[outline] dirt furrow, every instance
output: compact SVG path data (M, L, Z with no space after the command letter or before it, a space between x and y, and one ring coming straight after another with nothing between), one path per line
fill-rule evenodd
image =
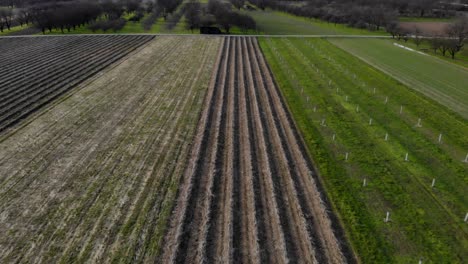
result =
M237 65L236 70L238 74L239 118L239 132L238 130L239 141L237 145L239 148L240 161L239 166L239 183L235 184L240 186L240 194L237 202L239 205L235 208L238 212L237 216L233 217L235 221L239 221L240 229L234 232L234 241L240 241L235 249L233 262L244 263L261 263L258 241L257 226L255 192L253 178L252 152L251 149L252 142L249 136L252 132L252 128L249 121L248 107L244 67L244 52L243 45L244 39L238 38L237 51Z
M307 235L306 223L299 204L297 200L297 193L292 183L291 178L292 178L290 165L287 159L287 154L282 145L282 137L277 128L277 122L268 98L265 94L267 88L261 77L256 55L256 51L251 44L251 39L249 39L248 46L251 56L251 61L256 78L256 82L255 91L259 100L259 107L264 110L264 116L262 120L267 128L267 133L266 137L271 142L269 145L271 158L276 160L277 169L277 173L273 175L273 179L278 195L280 207L282 215L281 219L287 243L288 255L293 262L303 258L308 263L316 262L315 257L314 250Z
M179 255L179 263L183 258L185 263L202 263L207 261L207 250L206 245L208 241L213 215L215 216L217 205L214 197L220 193L220 171L222 170L223 162L222 156L223 154L226 125L227 89L226 79L224 75L220 82L217 98L216 107L214 111L215 115L209 130L209 134L206 146L211 150L205 155L201 155L201 159L199 162L199 167L196 171L195 178L201 178L201 183L199 186L198 196L204 197L196 200L197 206L190 209L195 211L194 218L189 220L191 225L190 238L187 242L187 254ZM224 72L227 76L229 67L231 41L227 40L227 53L226 62L224 66ZM185 239L182 244L186 243Z
M219 57L217 72L213 77L205 102L203 114L200 120L190 159L183 177L176 207L173 212L171 228L166 236L167 245L161 263L344 263L351 262L342 246L343 238L335 233L336 223L303 142L288 111L255 39L242 37L225 38L224 46Z
M234 121L235 115L234 111L235 67L234 61L236 56L235 39L230 39L229 55L228 62L228 71L226 77L225 87L217 87L220 89L224 89L226 94L221 121L221 136L217 144L220 148L216 163L216 169L213 188L213 200L210 212L212 215L207 238L208 242L214 245L207 248L207 262L228 262L231 258L232 236L232 203L233 187L234 167L238 164L234 164Z
M258 53L257 55L261 68L261 74L270 88L267 95L270 99L280 122L277 121L284 136L285 148L290 149L286 151L291 155L290 160L295 171L293 179L300 195L299 196L304 212L308 219L313 224L309 225L309 232L312 237L318 237L321 241L315 241L316 245L323 251L323 260L332 263L345 263L347 261L343 254L343 249L334 230L337 228L332 222L331 216L329 212L331 212L330 206L326 204L326 198L324 198L323 190L319 190L317 184L311 176L316 174L306 153L297 133L294 133L295 126L287 112L286 107L282 101L278 90L272 78L267 65L261 53L257 41L254 41L253 44ZM349 260L354 261L351 257Z
M217 90L218 83L224 82L224 77L227 67L227 55L225 51L229 48L229 41L224 40L223 44L223 48L219 51L217 63L218 67L214 74L204 103L205 107L202 112L190 157L179 189L177 205L173 212L171 228L166 236L166 249L160 262L163 263L183 263L184 259L195 261L194 258L186 258L190 247L193 257L198 249L195 236L199 233L198 228L208 228L191 223L197 216L202 221L203 216L206 220L208 212L202 208L210 209L209 202L204 202L205 198L208 200L212 197L211 190L212 181L198 177L203 169L205 178L212 174L207 174L203 167L205 159L211 160L211 156L214 156L211 152L217 148L215 138L209 136L209 131L213 131L216 138L219 127L219 123L222 104L223 91ZM198 261L200 262L202 256L199 256ZM215 163L212 161L209 168Z
M276 174L276 171L271 169L274 167L274 160L270 160L271 154L268 150L270 145L268 139L261 117L264 113L259 107L256 94L254 90L255 84L255 78L254 73L250 64L250 57L246 43L245 41L242 46L246 52L244 63L247 74L247 97L250 103L249 107L254 129L254 136L253 140L255 147L258 182L260 191L259 195L262 202L261 208L263 213L262 218L256 220L262 222L265 227L265 239L259 241L260 244L265 244L261 247L265 252L267 261L271 263L288 263L287 246L282 226L280 215L281 204L279 204L277 195L272 177Z

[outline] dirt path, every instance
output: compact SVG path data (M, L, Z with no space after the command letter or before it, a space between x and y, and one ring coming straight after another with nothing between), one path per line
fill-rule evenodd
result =
M161 263L279 263L297 262L308 263L343 263L354 262L342 244L341 238L335 233L336 224L320 188L315 170L312 166L298 133L270 73L256 40L252 38L225 38L223 52L219 58L219 66L210 88L192 152L190 165L185 172L176 208L173 215L172 226L166 237L167 244Z
M4 137L0 143L0 233L5 235L0 236L0 262L80 262L143 261L154 262L158 257L163 236L181 177L190 153L190 142L195 134L196 126L212 73L221 39L204 40L197 38L161 37L111 70L87 84L74 94L10 135Z

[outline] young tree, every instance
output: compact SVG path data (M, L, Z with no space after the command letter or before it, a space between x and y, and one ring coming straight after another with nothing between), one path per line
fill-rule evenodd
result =
M419 47L423 40L422 36L422 32L420 28L416 26L415 26L413 30L414 41L417 47Z
M445 38L440 38L439 41L439 46L438 48L440 52L441 52L443 56L446 56L446 52L448 51L449 45L449 39Z
M392 38L395 38L397 36L400 29L397 21L392 21L386 25L386 31L392 35Z
M5 25L9 31L10 30L13 19L13 9L9 7L3 7L1 8L0 9L0 31L3 32Z
M457 53L462 49L459 47L459 43L457 39L447 39L446 42L447 50L451 56L452 59L456 59L455 58L456 53Z
M448 46L454 47L457 51L457 52L461 50L463 47L466 40L468 36L468 17L465 16L460 18L448 26L445 31L446 31L447 36L454 41L450 41L450 45Z
M430 39L431 49L435 52L433 53L437 53L437 51L440 47L441 46L441 42L440 38L439 38L436 36L432 36Z
M28 8L18 8L20 9L16 9L16 20L21 26L26 25L28 25L31 21L31 16L30 12Z

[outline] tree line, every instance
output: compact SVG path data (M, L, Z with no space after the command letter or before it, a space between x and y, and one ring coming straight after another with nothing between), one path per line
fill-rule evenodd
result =
M206 6L202 7L199 1L192 0L185 4L185 15L187 23L187 27L192 30L203 27L220 26L228 35L234 26L245 32L256 29L256 22L251 16L236 11L235 9L240 9L243 5L245 1L236 0L232 0L229 2L218 0L210 0Z
M27 25L32 24L44 33L56 29L62 31L71 31L83 26L87 26L94 31L101 30L105 31L110 30L116 31L122 29L128 21L142 21L142 26L145 30L149 30L159 17L163 17L167 27L175 27L184 15L187 28L193 31L203 27L220 27L228 34L234 25L244 31L257 28L255 22L250 16L236 11L242 7L245 1L237 0L226 1L222 0L209 0L208 4L203 5L197 0L83 0L0 0L0 31L9 30L14 25ZM126 20L122 15L128 15Z

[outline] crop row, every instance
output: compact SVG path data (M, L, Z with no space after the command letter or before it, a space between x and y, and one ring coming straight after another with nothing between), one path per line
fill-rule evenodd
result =
M465 194L467 165L463 162L466 143L467 126L461 117L374 69L324 40L267 39L261 42L262 47L299 126L306 138L308 148L319 167L327 190L344 223L352 244L363 262L401 262L416 261L421 258L437 263L449 260L455 263L460 262L466 242L467 230L463 222L467 202ZM390 221L383 221L387 212L391 213ZM437 141L440 134L444 134L443 141Z
M4 130L38 110L91 76L130 53L153 38L149 36L77 36L68 38L56 37L30 38L34 41L22 38L0 39L0 43L6 42L11 48L4 51L3 55L5 59L0 62L0 67L3 77L0 81L0 94L3 99L0 105L0 131ZM15 48L15 42L19 42Z
M217 75L209 91L190 159L179 193L178 204L174 212L171 229L167 236L167 246L162 262L169 263L234 262L239 263L286 263L291 262L322 263L352 263L354 259L340 231L341 227L334 217L313 166L306 153L305 148L278 90L255 38L225 38Z

